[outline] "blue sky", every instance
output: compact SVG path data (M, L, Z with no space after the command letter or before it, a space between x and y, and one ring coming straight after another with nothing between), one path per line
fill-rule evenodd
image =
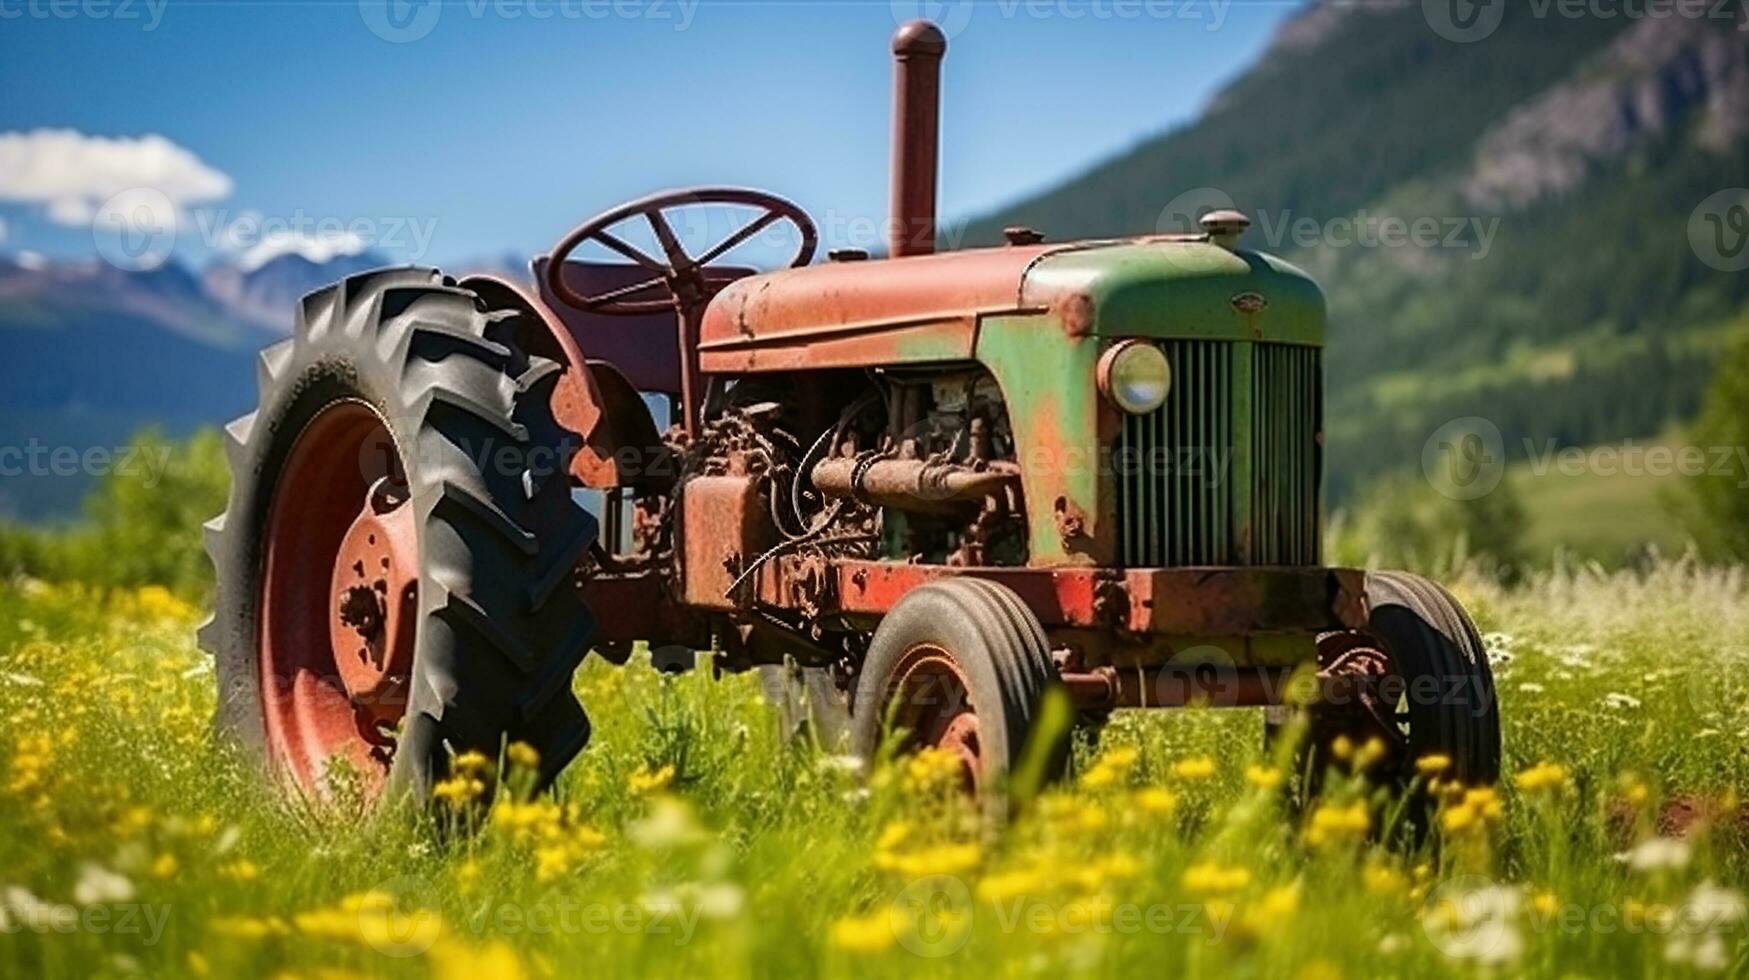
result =
M945 70L942 213L965 218L1067 176L1197 112L1218 87L1251 62L1296 3L1209 0L993 0L965 3L610 0L451 0L372 9L375 0L254 1L161 0L0 0L0 134L69 128L92 138L160 135L227 180L196 204L207 232L177 235L178 252L201 262L216 242L210 228L250 211L279 222L362 219L386 238L389 221L411 223L386 252L436 262L506 250L539 252L577 220L624 198L686 183L750 184L790 196L830 229L885 214L891 77L887 41L898 20L921 7L954 29ZM8 193L0 172L1 249L76 254L93 249L89 224L52 220L41 194ZM397 44L372 32L372 19L424 36ZM429 230L422 256L406 248Z

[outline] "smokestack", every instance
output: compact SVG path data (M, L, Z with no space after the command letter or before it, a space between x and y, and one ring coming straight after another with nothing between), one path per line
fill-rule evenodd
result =
M935 243L940 64L947 47L946 37L934 23L916 19L900 27L893 37L892 48L895 61L891 211L888 232L890 257L934 253Z

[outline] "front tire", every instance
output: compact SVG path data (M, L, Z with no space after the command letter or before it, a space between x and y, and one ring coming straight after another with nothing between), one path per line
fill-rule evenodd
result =
M905 732L902 753L932 747L957 753L963 759L966 788L993 801L1027 745L1047 689L1059 681L1045 633L1034 615L1013 591L999 584L971 578L950 578L923 585L906 594L883 619L874 635L858 681L852 713L852 748L863 759L873 759L882 745L889 723ZM1066 761L1066 739L1045 748L1047 779L1060 774Z
M293 336L260 354L260 407L225 427L233 483L226 511L205 529L217 580L214 618L201 630L201 643L216 659L219 729L307 794L332 797L337 759L362 772L368 799L388 790L425 796L459 753L474 749L495 758L505 744L521 741L539 751L539 782L546 785L582 749L591 728L570 684L595 626L573 586L573 568L596 534L595 521L572 501L566 468L569 436L555 423L548 402L561 368L516 347L519 313L495 310L433 269L402 268L358 274L303 299ZM362 502L409 529L399 552L383 552L381 567L411 581L405 590L408 656L401 662L378 647L397 606L369 601L374 562L355 560L346 514L360 507ZM369 662L383 674L368 697L360 693L359 664ZM330 585L350 576L361 579L336 605ZM332 640L356 626L358 642Z
M1346 695L1341 702L1314 706L1309 733L1299 767L1314 795L1337 736L1347 736L1354 745L1376 737L1385 744L1386 754L1373 771L1379 779L1407 787L1417 777L1417 761L1441 756L1448 764L1437 776L1473 787L1498 782L1501 761L1501 737L1498 701L1486 651L1475 625L1455 597L1435 582L1406 571L1370 572L1365 586L1370 619L1366 630L1326 635L1319 640L1320 669L1327 686L1334 679Z

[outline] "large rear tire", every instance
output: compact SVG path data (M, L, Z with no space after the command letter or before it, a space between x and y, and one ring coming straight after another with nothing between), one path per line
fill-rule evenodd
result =
M506 743L522 741L538 750L540 783L549 783L586 743L591 728L570 684L595 624L574 588L573 569L596 534L595 520L572 501L567 471L569 437L554 421L548 402L561 367L523 353L515 343L520 313L495 310L433 269L401 268L358 274L303 299L292 337L265 350L259 360L260 407L225 427L232 482L227 511L205 527L217 579L214 617L201 631L201 645L215 655L219 695L217 726L279 775L318 798L332 795L336 758L362 770L369 799L387 790L424 796L447 773L453 755L473 749L495 757ZM372 698L361 697L353 655L367 661L365 643L340 645L331 580L376 574L352 559L346 508L379 505L384 484L395 484L409 538L394 558L405 581L408 663L372 650L385 677ZM355 586L339 612L343 624L380 624L396 607L371 604L368 588Z

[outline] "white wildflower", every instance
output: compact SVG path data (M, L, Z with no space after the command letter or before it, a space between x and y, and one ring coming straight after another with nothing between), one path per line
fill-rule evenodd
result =
M1434 903L1423 917L1423 924L1430 939L1447 957L1488 967L1498 967L1515 962L1523 955L1525 945L1517 923L1523 902L1521 890L1517 886L1489 885L1455 895L1449 894Z
M1655 837L1640 843L1628 851L1616 854L1615 859L1635 871L1648 873L1669 870L1680 870L1687 867L1692 857L1691 849L1687 842L1675 838Z
M823 755L818 761L817 768L824 773L840 773L848 775L860 774L864 767L864 761L862 757L852 754Z
M1617 692L1608 692L1602 700L1606 707L1617 710L1628 710L1639 709L1642 705L1641 700L1628 694Z
M95 864L87 863L82 866L79 878L73 889L73 901L79 905L86 906L132 902L135 892L132 882L123 875Z
M1724 970L1731 962L1731 951L1727 945L1727 937L1737 932L1746 917L1746 904L1740 893L1706 882L1695 888L1677 910L1675 925L1666 941L1664 954L1667 961L1677 964L1686 964L1703 971L1716 972Z
M11 886L0 893L0 906L6 907L21 926L35 932L48 932L69 933L77 927L79 913L70 906L44 901L23 887Z
M730 882L685 882L673 888L647 894L641 900L641 905L657 916L673 916L690 917L693 912L708 919L722 920L735 918L743 910L745 895L740 886Z
M708 840L710 835L698 823L690 807L678 800L665 797L653 801L648 817L629 823L626 835L635 843L648 849L659 850L698 844Z

